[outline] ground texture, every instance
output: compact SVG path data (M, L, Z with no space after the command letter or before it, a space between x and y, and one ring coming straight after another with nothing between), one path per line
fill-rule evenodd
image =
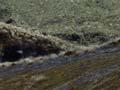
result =
M0 90L119 90L120 88L120 26L120 0L4 0L0 0Z

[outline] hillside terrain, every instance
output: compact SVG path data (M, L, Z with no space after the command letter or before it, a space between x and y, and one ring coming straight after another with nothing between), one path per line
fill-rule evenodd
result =
M17 23L13 23L17 26L23 27L24 28L28 28L34 31L35 30L36 31L37 30L46 34L49 34L72 42L75 43L87 45L91 44L100 44L106 41L111 37L120 35L119 34L120 25L120 16L119 7L120 1L118 0L70 0L65 0L67 1L61 0L39 0L33 1L35 0L19 0L21 1L15 0L10 1L8 0L4 0L6 1L1 0L1 16L1 21L6 22L10 19L12 19Z
M120 70L119 72L120 64L119 65L120 56L119 58L120 52L120 0L0 0L0 90L120 90L120 82L119 78Z

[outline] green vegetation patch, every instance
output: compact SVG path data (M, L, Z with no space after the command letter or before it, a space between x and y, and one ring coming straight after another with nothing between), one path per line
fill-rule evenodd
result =
M7 17L14 19L16 22L17 26L20 26L25 28L29 28L32 30L38 30L41 32L46 33L52 35L56 35L61 34L65 36L70 35L76 33L79 35L84 34L81 32L93 32L101 33L105 34L108 38L113 38L114 36L118 36L120 33L120 12L119 7L120 1L118 0L73 0L19 0L21 1L15 0L10 1L8 0L4 0L6 1L0 0L2 6L0 10L2 10L1 12L1 16ZM92 42L83 37L84 38L81 38L82 41L77 40L77 43L85 45L92 44L100 44L102 43L107 41L105 40L106 41L97 40L99 39L95 40L93 38L89 37L87 38L91 38L93 40ZM74 43L72 40L71 41Z

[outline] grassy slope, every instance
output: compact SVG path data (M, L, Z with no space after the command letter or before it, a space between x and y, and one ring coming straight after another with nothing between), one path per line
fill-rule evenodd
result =
M11 1L7 0L3 2L2 0L1 1L4 5L4 7L9 9L10 13L9 16L16 20L17 24L17 26L21 26L25 28L30 28L33 30L40 30L41 32L45 32L53 35L54 34L72 34L70 33L81 35L82 33L80 32L101 32L109 36L119 35L120 23L120 16L119 7L120 1L118 0L74 0L13 0ZM84 41L84 37L82 37Z

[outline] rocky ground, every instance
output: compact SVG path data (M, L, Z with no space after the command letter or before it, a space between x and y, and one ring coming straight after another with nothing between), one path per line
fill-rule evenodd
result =
M119 67L120 69L119 60L120 49L119 44L115 45L110 43L110 44L106 46L106 45L96 49L97 50L81 53L80 53L76 55L66 56L62 56L58 57L39 60L38 61L26 64L12 64L11 66L7 67L1 67L0 70L0 89L3 90L8 90L8 86L10 90L57 90L102 90L100 89L107 90L116 90L120 88L119 85Z
M102 90L100 89L107 90L115 90L120 88L119 85L119 65L120 43L120 38L118 37L113 37L109 38L109 40L99 45L80 46L75 43L72 43L63 39L48 35L38 32L32 32L29 30L25 30L21 28L11 25L3 23L0 23L1 51L0 75L0 90L8 90L8 86L10 90ZM95 35L99 36L99 34L97 33L89 33L90 37L97 36ZM76 36L72 35L72 38L78 38L78 36ZM39 55L33 55L34 52L38 54ZM100 36L106 37L101 34ZM35 50L39 50L39 54L37 51ZM41 53L46 53L44 54Z

